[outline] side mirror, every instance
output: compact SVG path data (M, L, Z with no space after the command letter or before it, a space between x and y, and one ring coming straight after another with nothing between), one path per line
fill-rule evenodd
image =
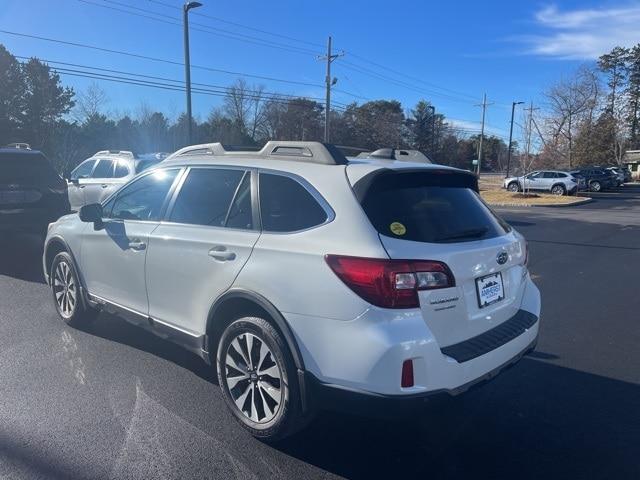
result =
M102 227L102 222L103 212L101 204L97 203L94 203L82 206L79 211L79 217L82 222L90 223L94 223L94 228L98 229Z

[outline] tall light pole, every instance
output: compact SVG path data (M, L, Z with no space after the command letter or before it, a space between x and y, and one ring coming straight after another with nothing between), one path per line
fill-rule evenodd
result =
M427 106L431 111L431 133L430 144L431 142L430 149L430 153L433 157L434 152L435 130L435 107L431 105Z
M332 37L328 36L327 55L318 57L319 60L326 60L326 75L325 79L326 87L325 110L324 142L328 144L330 137L329 131L330 119L331 93L331 87L337 83L337 78L332 78L331 73L331 65L333 61L339 57L344 55L344 51L337 54L332 54Z
M510 130L508 150L507 166L505 179L509 177L510 165L511 158L512 152L512 139L514 119L514 114L516 105L519 105L525 103L521 101L517 102L513 101L512 104L511 120L510 125Z
M202 4L193 0L192 2L186 2L183 7L184 46L185 68L186 105L187 129L187 136L188 144L192 144L192 118L191 95L190 55L189 40L188 12L192 9L202 6Z

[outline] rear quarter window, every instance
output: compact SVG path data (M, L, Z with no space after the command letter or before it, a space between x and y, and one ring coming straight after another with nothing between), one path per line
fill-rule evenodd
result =
M470 241L492 238L503 235L509 231L510 227L493 213L480 198L473 181L468 174L454 174L441 175L433 173L405 172L382 175L370 184L365 194L361 196L361 204L370 221L380 234L399 239L432 243L448 243Z

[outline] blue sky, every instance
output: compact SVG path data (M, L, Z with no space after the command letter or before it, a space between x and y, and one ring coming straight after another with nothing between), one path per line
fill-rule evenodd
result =
M333 99L343 105L354 100L390 98L399 99L407 110L422 98L426 98L459 127L479 129L480 109L476 106L485 91L493 104L487 110L488 131L507 136L511 100L531 101L543 107L541 92L549 85L617 44L631 45L639 41L640 3L615 1L565 1L549 3L530 1L365 1L327 0L320 2L285 0L259 1L201 0L204 6L192 12L191 55L192 65L288 80L313 85L303 85L248 78L249 83L262 84L268 91L323 97L324 64L316 60L314 52L323 53L327 35L333 35L335 50L345 50L345 56L335 61L333 72L339 81ZM156 57L180 63L183 57L180 0L159 0L168 7L149 0L1 0L0 5L0 29ZM0 33L0 40L13 54L182 80L184 67ZM100 81L109 98L105 109L112 114L135 114L143 103L174 118L184 109L184 93ZM226 86L238 76L194 68L191 81ZM193 101L195 115L204 118L221 100L217 97L195 94ZM81 92L92 80L63 75L63 82ZM135 16L115 8L155 18Z

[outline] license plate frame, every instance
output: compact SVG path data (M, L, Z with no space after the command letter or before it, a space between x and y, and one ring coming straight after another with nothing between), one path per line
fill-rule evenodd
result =
M492 274L482 276L475 279L477 299L479 308L484 308L504 300L505 296L503 279L500 271ZM491 299L483 302L482 288L483 289L489 288L498 286L497 295L492 295ZM490 285L484 282L489 281L494 278L498 281L494 285Z

